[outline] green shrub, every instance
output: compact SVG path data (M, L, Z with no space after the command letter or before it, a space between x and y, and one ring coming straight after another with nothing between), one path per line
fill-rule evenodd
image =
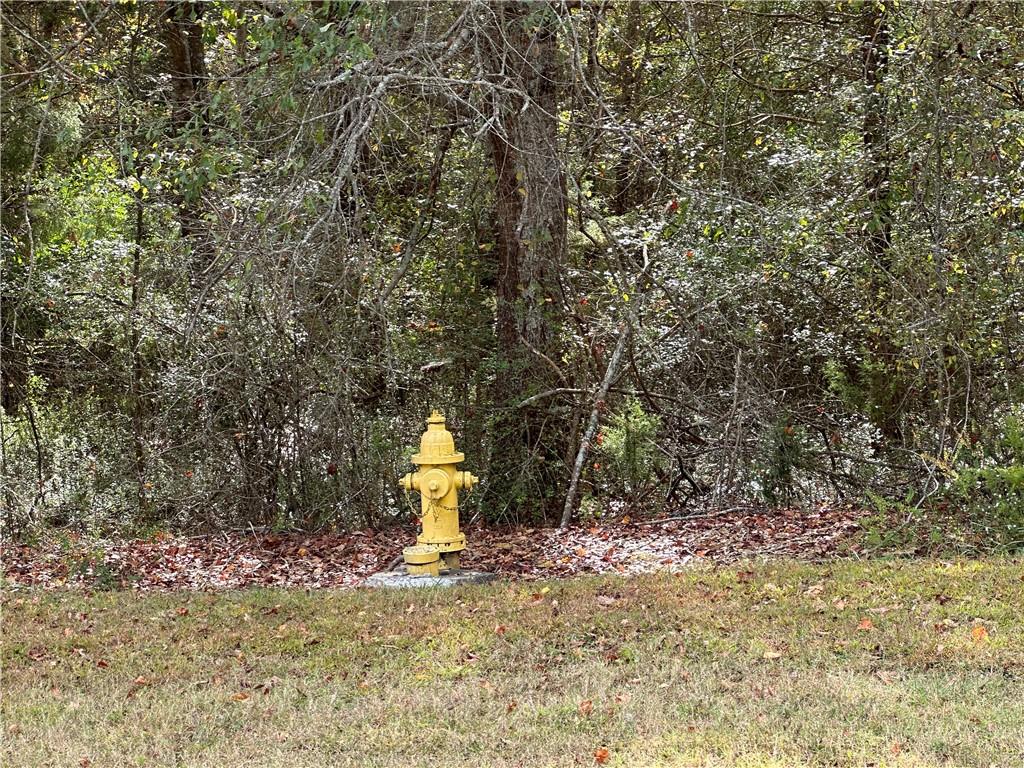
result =
M803 457L805 436L804 429L791 423L789 419L781 418L772 425L762 446L762 455L759 465L758 479L763 497L771 504L787 504L794 500L796 493L793 474L800 464Z
M656 470L659 465L660 457L657 446L657 436L661 423L659 417L647 413L637 398L629 398L620 412L611 416L600 437L600 453L607 465L606 480L627 499L635 502L645 497L657 481Z
M982 436L975 447L968 453L969 465L955 474L950 493L951 500L961 505L971 523L974 534L983 548L999 551L1024 551L1024 407L1017 406L1011 409L993 434Z
M949 461L935 461L945 473L949 481L944 491L923 504L912 504L915 492L911 489L904 500L888 500L869 493L869 498L877 513L861 520L866 547L875 551L909 551L971 555L983 553L1010 553L1024 551L1024 420L1021 407L1015 407L990 433L975 435L972 446L960 449Z

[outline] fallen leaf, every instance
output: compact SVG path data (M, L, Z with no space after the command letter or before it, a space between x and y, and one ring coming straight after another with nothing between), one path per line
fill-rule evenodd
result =
M857 631L869 631L875 629L874 625L871 619L866 617L861 619L857 627Z
M784 655L780 652L772 650L764 651L763 658L767 660L773 660L781 658Z
M986 641L989 636L988 630L983 625L977 625L972 628L971 633L972 638L975 643L981 643Z
M584 717L587 717L591 715L593 711L593 704L592 700L583 700L579 703L578 708L579 714Z
M249 693L242 691L236 693L231 696L231 700L234 701L239 702L247 700L249 697Z
M596 763L604 765L610 759L610 751L605 747L600 747L595 749L593 755Z
M261 691L265 695L269 693L271 689L281 683L281 679L276 676L272 676L261 684L257 686L257 690Z
M141 675L139 675L134 679L133 684L139 686L149 685L148 679Z
M498 635L503 635L506 633L507 629L506 625L502 624L498 624L495 628L495 633Z
M596 597L596 601L600 606L608 607L615 604L616 600L614 597L606 595L599 595Z

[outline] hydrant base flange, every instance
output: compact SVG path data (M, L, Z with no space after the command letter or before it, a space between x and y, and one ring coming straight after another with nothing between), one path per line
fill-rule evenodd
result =
M435 547L428 545L418 545L404 548L403 555L406 563L411 564L427 564L438 560L441 552Z

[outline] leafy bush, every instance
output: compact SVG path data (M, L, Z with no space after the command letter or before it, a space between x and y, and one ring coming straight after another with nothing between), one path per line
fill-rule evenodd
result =
M868 499L877 512L862 520L866 545L874 551L897 552L949 552L964 555L992 552L1009 553L1024 551L1024 421L1019 407L1014 409L999 423L999 428L987 436L975 435L974 446L960 450L952 462L935 460L950 481L942 493L924 503L913 504L915 492L912 488L902 501L887 499L869 492Z
M1024 550L1024 409L1016 407L1004 418L999 429L990 443L981 442L974 465L956 474L950 493L952 500L962 505L982 548L1012 551Z
M797 494L794 482L794 469L798 468L803 456L804 431L802 427L795 426L787 419L779 419L769 430L763 446L759 482L762 496L771 504L784 504L792 502Z
M638 399L629 398L621 411L611 416L599 439L601 449L600 453L606 460L608 471L606 478L615 490L631 501L637 502L647 496L656 481L656 473L660 458L657 446L657 436L661 423L659 417L646 412Z

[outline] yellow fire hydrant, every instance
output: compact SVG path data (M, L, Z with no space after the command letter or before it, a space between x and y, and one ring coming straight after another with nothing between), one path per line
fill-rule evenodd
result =
M460 553L465 547L466 538L459 528L458 505L458 489L470 491L478 482L478 478L469 472L456 470L456 465L465 460L463 453L456 451L453 436L446 428L444 416L435 410L427 420L427 429L421 437L420 451L411 458L412 462L418 466L418 470L401 478L400 485L408 491L419 491L421 496L421 519L422 531L417 537L417 545L405 548L403 554L408 574L439 576L442 567L456 571L459 567Z

